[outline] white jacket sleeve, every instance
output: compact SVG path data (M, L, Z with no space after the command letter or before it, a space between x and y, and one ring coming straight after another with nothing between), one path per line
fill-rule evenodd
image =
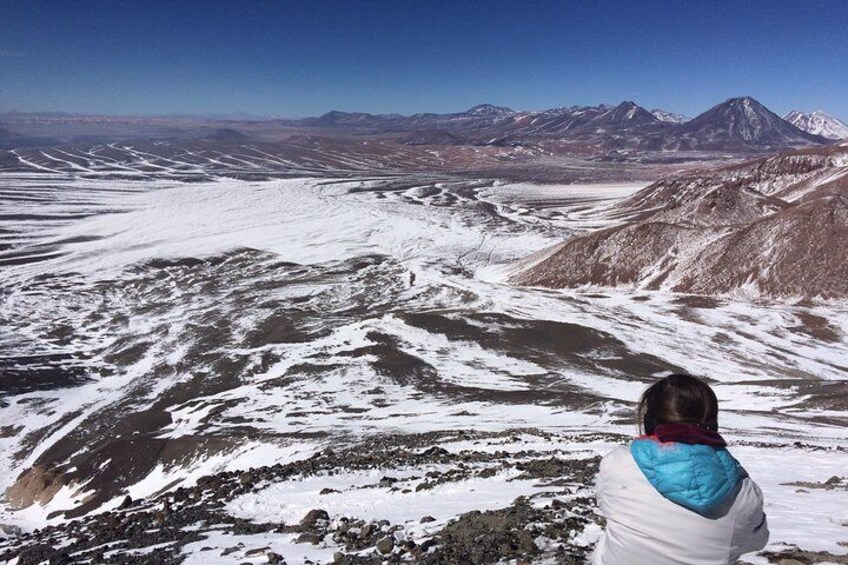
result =
M739 555L763 549L769 541L769 533L767 519L763 509L763 494L760 488L749 477L744 481L751 481L751 488L746 490L750 497L747 511L740 515L735 524L732 542L733 554Z
M608 455L600 460L599 470L596 476L595 495L598 509L597 514L604 518L609 519L611 515L610 506L606 493L608 492L607 486L609 479L610 468L612 457Z

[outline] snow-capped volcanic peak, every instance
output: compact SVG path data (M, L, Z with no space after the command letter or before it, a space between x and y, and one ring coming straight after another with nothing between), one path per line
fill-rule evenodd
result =
M810 113L805 113L794 109L782 118L801 129L810 133L831 139L848 139L848 124L820 109Z
M466 113L477 115L500 115L511 114L515 112L511 108L495 106L490 104L480 104L469 109Z
M596 128L607 128L611 127L620 128L629 128L647 125L656 124L657 120L652 114L645 109L631 101L626 101L616 106L608 109L592 122L592 127Z
M658 108L651 110L651 112L659 121L675 124L680 124L685 123L691 120L691 118L682 114L670 112Z
M746 96L730 99L712 108L681 126L681 131L702 140L721 141L721 146L728 147L734 145L756 147L795 147L824 144L828 142L825 138L808 133L785 121L754 99Z
M642 108L631 101L625 101L612 110L625 119L630 120L634 119L640 116L644 116L648 113Z
M742 97L728 100L725 104L722 110L725 116L738 124L743 135L755 136L762 130L770 125L773 117L766 107L750 97Z

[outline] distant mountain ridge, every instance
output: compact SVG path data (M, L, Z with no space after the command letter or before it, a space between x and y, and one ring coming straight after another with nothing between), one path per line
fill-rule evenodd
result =
M827 138L807 132L786 121L749 96L730 99L711 108L693 119L659 110L649 111L629 100L616 105L576 106L533 112L518 111L486 104L476 106L464 112L448 114L417 114L410 116L391 116L356 113L331 112L320 117L300 121L303 125L345 127L373 135L389 132L409 132L408 142L418 144L519 145L530 142L562 141L599 152L608 151L712 151L757 152L822 145L830 143Z
M784 116L783 119L803 130L810 133L831 139L836 140L848 139L848 124L826 112L819 110L809 113L805 113L797 110L793 110Z
M691 120L691 118L682 114L670 112L657 108L650 111L655 117L661 121L669 123L680 124L685 123Z
M246 138L279 140L300 133L347 137L369 136L407 145L529 147L550 154L566 154L586 157L618 159L634 153L689 151L703 152L760 153L830 144L832 140L800 128L778 116L750 97L738 97L718 104L693 119L656 109L649 111L630 100L617 105L573 106L537 111L517 111L507 107L483 103L465 111L445 114L423 113L408 115L332 111L318 117L258 121L204 120L126 117L21 114L15 113L0 114L0 128L22 135L20 139L54 139L73 141L84 139L111 140L169 138L188 139L206 136L212 130L236 132ZM229 133L227 137L235 143L237 136ZM9 134L6 145L16 143Z
M482 104L473 107L466 112L472 114L481 115L496 116L515 113L513 109L506 107L500 107L489 104Z

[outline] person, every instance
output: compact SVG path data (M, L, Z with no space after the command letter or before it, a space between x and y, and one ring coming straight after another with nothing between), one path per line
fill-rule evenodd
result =
M769 534L761 490L728 451L724 440L718 432L718 403L714 391L704 382L690 375L672 374L651 385L643 394L637 408L637 419L642 435L628 445L617 448L602 459L596 483L596 496L600 515L606 519L606 527L591 557L592 565L715 565L735 563L742 554L762 549L768 542Z

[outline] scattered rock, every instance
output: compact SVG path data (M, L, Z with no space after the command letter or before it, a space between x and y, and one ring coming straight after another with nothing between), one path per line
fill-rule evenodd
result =
M801 550L796 545L779 552L765 551L760 554L768 559L770 563L781 565L803 565L826 564L831 565L836 564L843 565L848 564L848 555L838 555L824 551L818 552Z
M18 536L22 534L22 530L19 526L8 524L0 524L0 531L7 536Z
M387 555L391 553L394 547L394 540L390 536L381 539L376 545L376 548L379 553L383 555Z
M313 545L317 545L321 543L324 536L320 534L309 532L305 532L296 537L295 543L308 543Z
M379 485L382 487L386 487L391 486L399 481L398 480L397 478L387 476L383 476L379 481Z
M229 515L224 509L228 501L253 490L254 486L341 472L384 470L380 487L421 483L426 489L443 483L476 478L481 468L498 470L550 457L550 452L522 451L463 451L455 454L433 443L459 438L456 431L369 438L366 450L359 446L317 453L308 459L238 472L224 472L199 478L193 487L180 487L154 498L133 500L127 496L117 509L88 516L0 540L0 563L18 559L17 563L59 563L71 554L75 560L97 563L151 563L176 565L184 559L184 545L204 541L209 531L241 535L269 534L294 535L299 543L320 544L331 539L340 548L333 560L340 565L393 565L407 560L426 565L446 563L490 563L490 556L500 555L503 560L532 557L530 546L524 547L523 538L565 539L584 524L577 508L586 507L591 515L591 505L571 498L560 507L534 511L532 520L504 519L502 528L492 530L484 517L464 518L419 544L407 538L403 527L384 520L368 522L357 517L341 517L331 521L327 510L313 508L298 524L256 523ZM569 461L557 468L571 484L589 484L597 467L595 461ZM463 440L504 442L513 436L540 435L531 429L512 432L468 432ZM221 549L201 543L203 551L231 559L245 550L244 543ZM269 546L247 550L243 558L263 556L270 563L284 563L283 557L273 553ZM132 551L157 546L133 559L106 558L105 543L113 555L133 555ZM390 475L396 469L419 469L426 477L405 475L402 481ZM485 545L494 547L491 552L473 549ZM424 524L435 521L431 515L419 520ZM523 472L540 472L531 464ZM473 539L482 535L483 542Z
M314 527L319 520L329 521L329 514L325 510L321 509L314 509L307 513L305 517L301 520L300 525L309 528Z
M253 556L265 554L271 548L268 546L263 546L265 547L256 548L249 550L245 552L245 557L253 557Z

